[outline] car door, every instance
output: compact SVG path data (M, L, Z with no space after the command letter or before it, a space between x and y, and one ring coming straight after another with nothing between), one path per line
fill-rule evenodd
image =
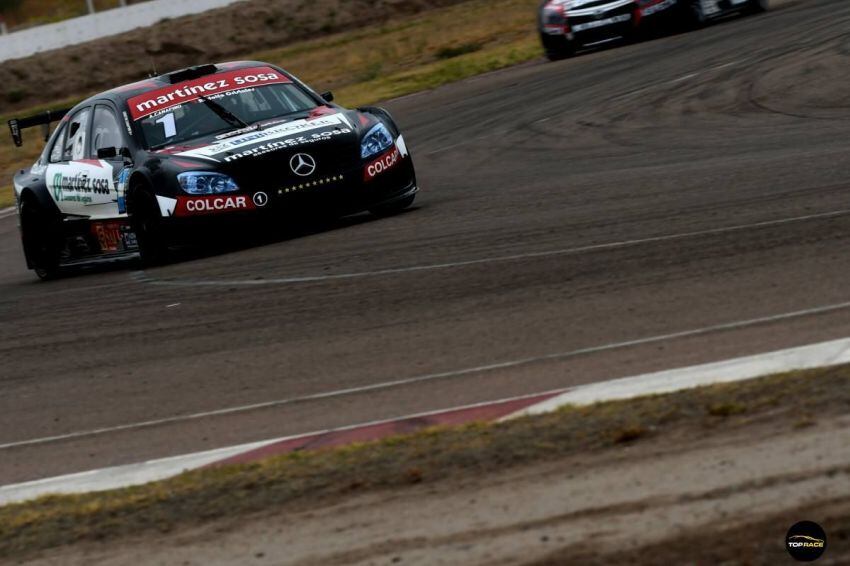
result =
M66 122L61 141L61 161L47 165L46 182L51 196L63 214L91 218L113 218L119 215L118 210L116 186L117 173L113 162L98 159L92 155L92 117L100 105L96 107L88 106L76 110ZM102 111L97 114L102 117Z
M122 150L128 147L126 134L118 114L110 104L99 103L95 105L92 120L90 158L101 163L103 169L112 182L110 186L111 192L110 206L100 211L98 217L110 216L108 217L126 216L125 190L131 169L122 155ZM111 150L113 156L102 158L98 157L101 150Z

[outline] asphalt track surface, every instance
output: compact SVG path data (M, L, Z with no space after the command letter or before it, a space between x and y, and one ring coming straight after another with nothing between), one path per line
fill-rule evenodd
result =
M39 284L24 268L14 218L0 219L0 482L4 484L507 397L850 336L850 226L847 63L850 52L850 4L843 0L788 3L763 16L729 20L696 32L588 54L558 64L536 62L388 103L405 130L423 188L416 210L381 221L363 215L320 230L250 248L225 251L140 273L129 267Z

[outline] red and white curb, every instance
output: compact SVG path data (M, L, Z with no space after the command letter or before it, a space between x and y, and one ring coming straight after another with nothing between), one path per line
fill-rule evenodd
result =
M298 450L325 448L380 439L436 426L449 426L484 421L495 421L549 412L568 405L578 406L672 392L708 385L746 380L776 373L850 363L850 338L702 365L651 373L536 394L340 428L274 439L128 465L106 468L0 487L0 505L23 501L49 494L64 494L106 490L132 486L169 478L186 471L207 467L249 462Z

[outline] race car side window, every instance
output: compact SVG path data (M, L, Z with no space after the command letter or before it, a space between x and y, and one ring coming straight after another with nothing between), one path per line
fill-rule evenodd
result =
M65 134L66 124L63 123L53 138L52 142L53 144L49 153L49 163L58 163L62 161L63 147Z
M92 142L90 154L91 157L96 157L99 149L110 148L120 148L124 145L121 133L122 131L121 125L114 111L110 107L103 105L97 105L94 112L92 128Z
M63 161L81 160L86 158L87 146L86 142L87 138L90 114L91 114L90 108L84 108L72 116L68 123L68 130L63 152Z

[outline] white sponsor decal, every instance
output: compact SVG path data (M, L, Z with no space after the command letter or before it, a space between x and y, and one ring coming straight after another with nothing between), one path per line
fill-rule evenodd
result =
M408 151L403 136L399 136L396 141L396 145L400 152L402 157L408 157Z
M566 5L565 8L569 17L588 16L600 17L606 13L621 7L634 5L635 1L633 0L614 0L609 3L599 6L587 6L583 3L581 6L573 5Z
M352 132L350 128L336 128L334 129L310 134L305 136L289 137L285 139L274 141L250 148L236 153L229 151L224 159L225 162L231 162L239 160L246 157L256 157L280 150L329 140L334 137L340 135L348 134Z
M572 30L575 32L607 26L628 21L631 19L631 14L624 14L622 15L616 16L583 24L579 24L572 26Z
M341 125L345 123L338 114L310 120L298 120L233 138L200 148L178 154L185 157L195 157L219 161L218 157L228 152L235 152L260 142L267 142L309 131Z
M161 214L164 217L168 217L173 216L176 207L177 201L176 199L157 195L156 198L157 199Z
M395 166L402 157L400 151L397 147L393 147L388 153L367 166L365 177L367 181L372 179Z
M51 164L46 171L46 184L50 194L61 210L66 212L68 208L77 208L83 206L109 203L113 202L115 194L115 186L113 176L113 168L107 161L74 161L58 164Z
M164 109L170 108L185 102L197 101L200 97L213 96L237 89L266 84L290 83L289 79L268 67L258 67L250 69L245 69L201 77L196 79L182 82L178 85L165 87L130 98L128 103L133 119L138 120Z
M679 0L664 0L664 1L654 5L648 7L642 10L642 14L645 16L650 16L654 14L667 9L676 5Z
M187 211L192 212L199 212L218 211L245 208L248 206L246 197L242 196L234 197L222 197L211 199L187 199L186 204Z
M554 0L546 6L561 6L567 9L579 8L585 5L598 1L599 0Z

